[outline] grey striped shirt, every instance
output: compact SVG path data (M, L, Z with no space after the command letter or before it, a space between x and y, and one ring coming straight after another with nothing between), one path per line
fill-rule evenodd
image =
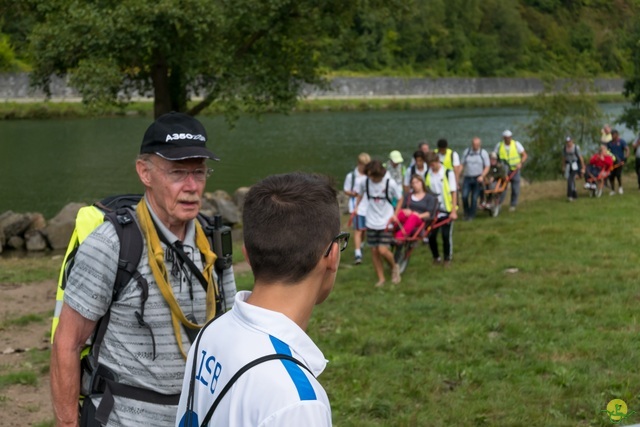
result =
M111 306L111 315L98 360L116 373L121 383L143 388L166 394L178 394L181 390L185 362L180 353L172 326L170 310L157 285L149 265L146 241L138 270L149 283L149 295L144 308L144 319L152 328L156 343L156 359L153 361L153 347L150 331L139 325L134 312L141 310L141 289L133 280L126 286L118 300L111 303L120 243L112 224L107 221L99 226L80 247L66 287L64 298L65 303L84 317L95 321L101 318ZM110 416L108 426L174 426L177 407L157 405L116 397L114 408ZM173 292L185 315L193 314L199 324L204 323L206 315L205 291L198 280L186 269L180 272L174 264L170 255L165 250L165 263ZM192 221L183 243L186 251L198 267L202 269L201 256L195 256L194 225ZM230 289L225 296L230 309L235 293L235 283L232 268L224 272L225 288ZM190 344L183 327L182 334L183 348L188 351ZM99 405L100 398L94 398L94 404ZM167 236L171 242L176 240L175 236ZM191 300L189 280L193 291Z

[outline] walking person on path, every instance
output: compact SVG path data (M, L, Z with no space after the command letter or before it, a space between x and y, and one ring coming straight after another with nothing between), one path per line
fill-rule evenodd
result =
M463 174L462 195L465 220L472 220L475 218L477 209L477 202L483 188L484 180L490 168L490 160L487 151L481 147L481 139L477 137L473 137L471 146L464 151L462 157Z
M572 140L571 136L567 136L565 139L565 145L563 151L563 170L565 177L567 180L567 197L569 202L574 201L577 197L576 185L575 181L576 177L584 175L585 171L585 163L579 147Z
M528 157L524 148L520 142L512 139L512 132L509 130L505 130L502 135L504 140L495 145L494 151L498 154L499 160L507 165L511 176L510 183L511 187L510 206L509 211L515 212L520 192L521 174L522 168ZM506 190L501 194L501 204L506 197Z

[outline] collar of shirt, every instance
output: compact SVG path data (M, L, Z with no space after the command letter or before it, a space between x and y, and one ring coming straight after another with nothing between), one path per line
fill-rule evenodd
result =
M234 306L231 311L232 315L236 317L237 321L247 325L249 327L275 337L282 341L290 347L294 356L299 355L302 361L313 373L317 377L325 369L327 362L322 352L305 332L297 324L282 313L277 312L253 305L246 302L251 294L251 291L241 291L236 294Z

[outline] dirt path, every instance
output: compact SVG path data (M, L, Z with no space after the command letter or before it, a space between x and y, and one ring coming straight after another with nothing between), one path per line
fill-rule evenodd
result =
M51 324L51 314L54 308L56 283L52 280L44 282L25 284L0 284L0 325L5 325L0 328L0 426L15 426L48 425L45 423L53 420L50 398L48 368L49 333ZM1 388L3 378L10 374L29 373L35 373L37 378L36 384L13 385ZM23 324L15 322L19 319L26 319L28 315L31 320Z
M48 372L49 338L52 315L55 303L56 282L52 280L43 282L24 284L8 283L0 284L0 427L37 425L44 426L53 421L53 416L50 398L50 385ZM3 380L7 375L28 372L36 374L37 380L35 385L27 384L3 386ZM246 262L239 262L234 265L235 274L241 274L250 270Z

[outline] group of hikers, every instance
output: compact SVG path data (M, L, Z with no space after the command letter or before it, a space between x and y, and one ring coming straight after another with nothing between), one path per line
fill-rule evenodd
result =
M510 184L511 192L509 211L516 211L520 193L521 169L529 157L522 144L514 139L511 131L507 129L502 134L502 141L498 142L490 153L483 149L480 137L472 138L470 146L459 155L449 147L446 139L439 139L434 152L426 141L420 142L408 166L399 150L390 151L387 161L372 160L370 154L362 153L358 156L357 165L345 178L343 189L349 200L350 221L353 225L355 264L362 264L362 246L365 241L371 249L372 261L377 278L376 287L385 285L384 262L390 266L392 284L401 283L400 270L391 250L394 245L400 244L426 223L437 223L437 227L424 228L428 231L422 239L429 244L434 264L450 267L453 255L453 225L458 216L459 194L462 199L463 219L469 221L476 217L478 209L488 209L496 217L507 194L506 188ZM567 197L569 202L577 199L576 178L584 176L586 189L592 190L590 195L600 197L605 185L610 186L610 195L623 194L622 179L622 167L629 156L629 147L616 130L605 124L602 131L600 148L586 164L579 148L570 136L566 137L562 153L563 171L567 180ZM640 137L632 146L636 153L636 170L640 189ZM443 253L439 249L437 239L440 234L442 238Z
M630 148L626 141L620 137L619 132L606 124L601 131L601 143L596 153L591 156L587 165L579 147L574 142L570 136L566 137L562 156L563 166L563 171L567 180L567 199L571 202L577 199L576 178L584 177L585 181L584 188L590 190L591 196L600 197L605 186L609 187L610 195L623 194L622 179L622 173L623 167L630 153ZM636 173L638 177L638 186L640 189L640 137L631 145L636 154ZM618 185L616 190L616 180Z
M495 191L499 187L505 187L508 181L511 185L510 211L515 211L520 193L520 171L527 158L527 154L522 144L514 139L511 130L504 130L501 140L490 154L483 148L480 138L474 136L470 146L463 151L461 156L450 148L446 139L438 139L436 150L432 152L427 141L420 142L409 164L405 166L402 154L397 150L390 151L387 162L374 159L367 153L360 153L355 169L347 174L343 188L344 192L349 198L349 210L354 231L355 264L362 263L362 245L364 241L371 247L372 261L377 277L376 287L385 286L384 261L390 266L392 284L401 283L400 269L390 249L392 245L408 237L425 222L437 220L439 225L431 229L423 240L429 244L434 264L450 267L453 255L453 225L458 216L458 194L461 193L464 220L471 221L476 217L478 207L492 209L495 216L506 195L506 191ZM489 200L489 196L485 197L485 190L493 191L497 200ZM442 254L440 252L437 240L438 235L442 236Z

